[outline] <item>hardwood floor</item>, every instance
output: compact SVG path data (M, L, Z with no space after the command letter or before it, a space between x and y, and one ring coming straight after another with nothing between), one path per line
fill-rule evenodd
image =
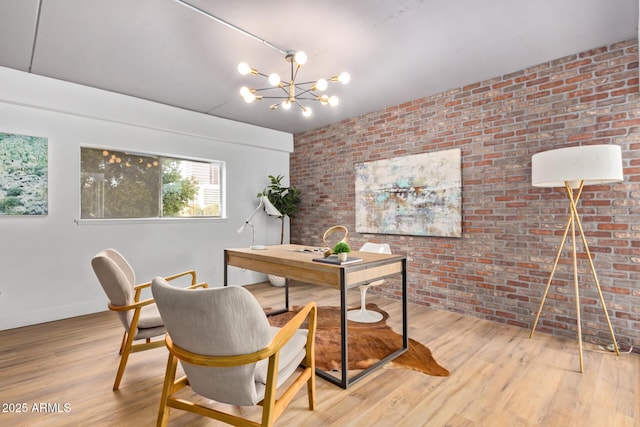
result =
M384 367L346 390L317 379L317 410L308 411L305 393L300 392L276 424L282 426L632 426L640 426L640 354L614 354L587 344L584 354L585 373L580 374L576 340L567 340L538 333L530 340L528 330L409 304L409 336L428 346L439 363L451 371L450 377L434 377L407 370ZM166 359L166 350L162 348L131 354L119 392L111 390L118 363L118 351L122 330L114 313L106 312L0 332L0 426L151 426L155 424ZM338 305L336 291L316 286L298 284L292 288L291 305L300 305L309 300L316 300L319 305ZM283 289L260 284L249 287L264 306L279 307L282 303ZM223 424L172 409L168 425L211 426ZM390 314L389 324L399 331L399 302L368 294L368 301L376 303ZM233 408L244 414L258 414L258 408ZM349 303L359 305L358 291L349 294Z

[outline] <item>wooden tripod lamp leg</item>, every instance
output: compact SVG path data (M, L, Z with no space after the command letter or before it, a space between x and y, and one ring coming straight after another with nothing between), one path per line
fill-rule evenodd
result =
M562 240L558 248L557 254L545 289L534 323L529 338L532 339L540 317L552 280L556 270L560 255L561 255L571 223L571 217L570 217L565 228Z
M576 239L575 226L575 219L576 215L573 202L572 191L567 184L567 189L569 197L571 200L571 221L572 243L572 255L574 274L574 281L575 297L576 309L577 329L580 365L580 371L582 374L584 365L583 360L583 351L581 327L580 303L579 298L578 268L577 265Z
M547 297L548 292L560 257L565 244L568 232L572 224L573 216L569 215L562 239L557 252L556 256L548 281L536 316L532 330L530 334L530 339L532 338L534 333L541 314L544 303ZM578 201L582 191L582 187L580 187L575 199L576 203Z
M616 354L618 356L620 355L619 350L611 322L609 317L604 299L594 265L583 229L580 219L577 213L576 202L573 200L572 193L569 193L571 201L571 207L575 217L575 220L578 226L585 251L587 255L593 277L608 326Z
M579 290L577 272L577 261L575 241L575 229L574 214L571 210L562 240L559 246L552 270L545 289L544 294L537 313L532 330L530 334L530 339L532 338L541 314L544 303L546 300L551 283L561 254L565 244L569 229L572 231L572 254L574 269L574 282L576 303L577 319L577 329L579 345L580 367L580 372L583 372L582 336L581 331L580 309L579 298Z

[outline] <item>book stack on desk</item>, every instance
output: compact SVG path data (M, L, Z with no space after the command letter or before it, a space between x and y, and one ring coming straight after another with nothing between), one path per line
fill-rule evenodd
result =
M356 263L362 261L362 258L358 258L348 257L346 261L340 261L337 256L338 255L331 255L325 258L314 258L313 261L318 262L337 265L343 265L347 264Z

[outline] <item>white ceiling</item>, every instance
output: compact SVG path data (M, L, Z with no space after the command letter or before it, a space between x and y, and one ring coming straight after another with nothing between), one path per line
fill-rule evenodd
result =
M346 70L352 75L349 85L332 85L327 92L340 96L340 106L333 108L312 103L313 117L304 119L298 111L269 110L269 100L246 104L238 93L241 86L263 86L257 77L239 75L236 64L243 61L267 74L275 71L285 77L289 69L281 53L173 0L0 0L0 65L16 69L159 102L194 111L293 133L299 132L511 72L574 53L637 37L638 0L272 0L184 0L285 50L305 50L309 59L300 74L302 81L330 77Z

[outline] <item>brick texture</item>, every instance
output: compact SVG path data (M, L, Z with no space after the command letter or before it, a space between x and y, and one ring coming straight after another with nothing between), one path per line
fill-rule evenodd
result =
M367 240L390 242L393 252L407 254L409 298L411 302L531 329L567 221L568 203L563 190L531 187L531 156L535 153L561 147L589 144L616 144L622 147L625 178L620 184L585 187L578 207L617 340L640 348L640 96L638 88L638 40L629 40L554 60L527 69L394 106L297 135L291 161L291 182L303 192L300 211L291 222L291 242L320 245L323 231L336 224L346 225L351 232L350 243L356 248ZM354 164L376 160L455 148L462 149L463 203L463 238L453 238L360 234L355 232L355 211ZM576 313L570 245L565 246L536 331L576 338ZM582 244L578 238L582 331L586 341L603 344L609 343L609 333ZM398 298L398 280L373 291Z

